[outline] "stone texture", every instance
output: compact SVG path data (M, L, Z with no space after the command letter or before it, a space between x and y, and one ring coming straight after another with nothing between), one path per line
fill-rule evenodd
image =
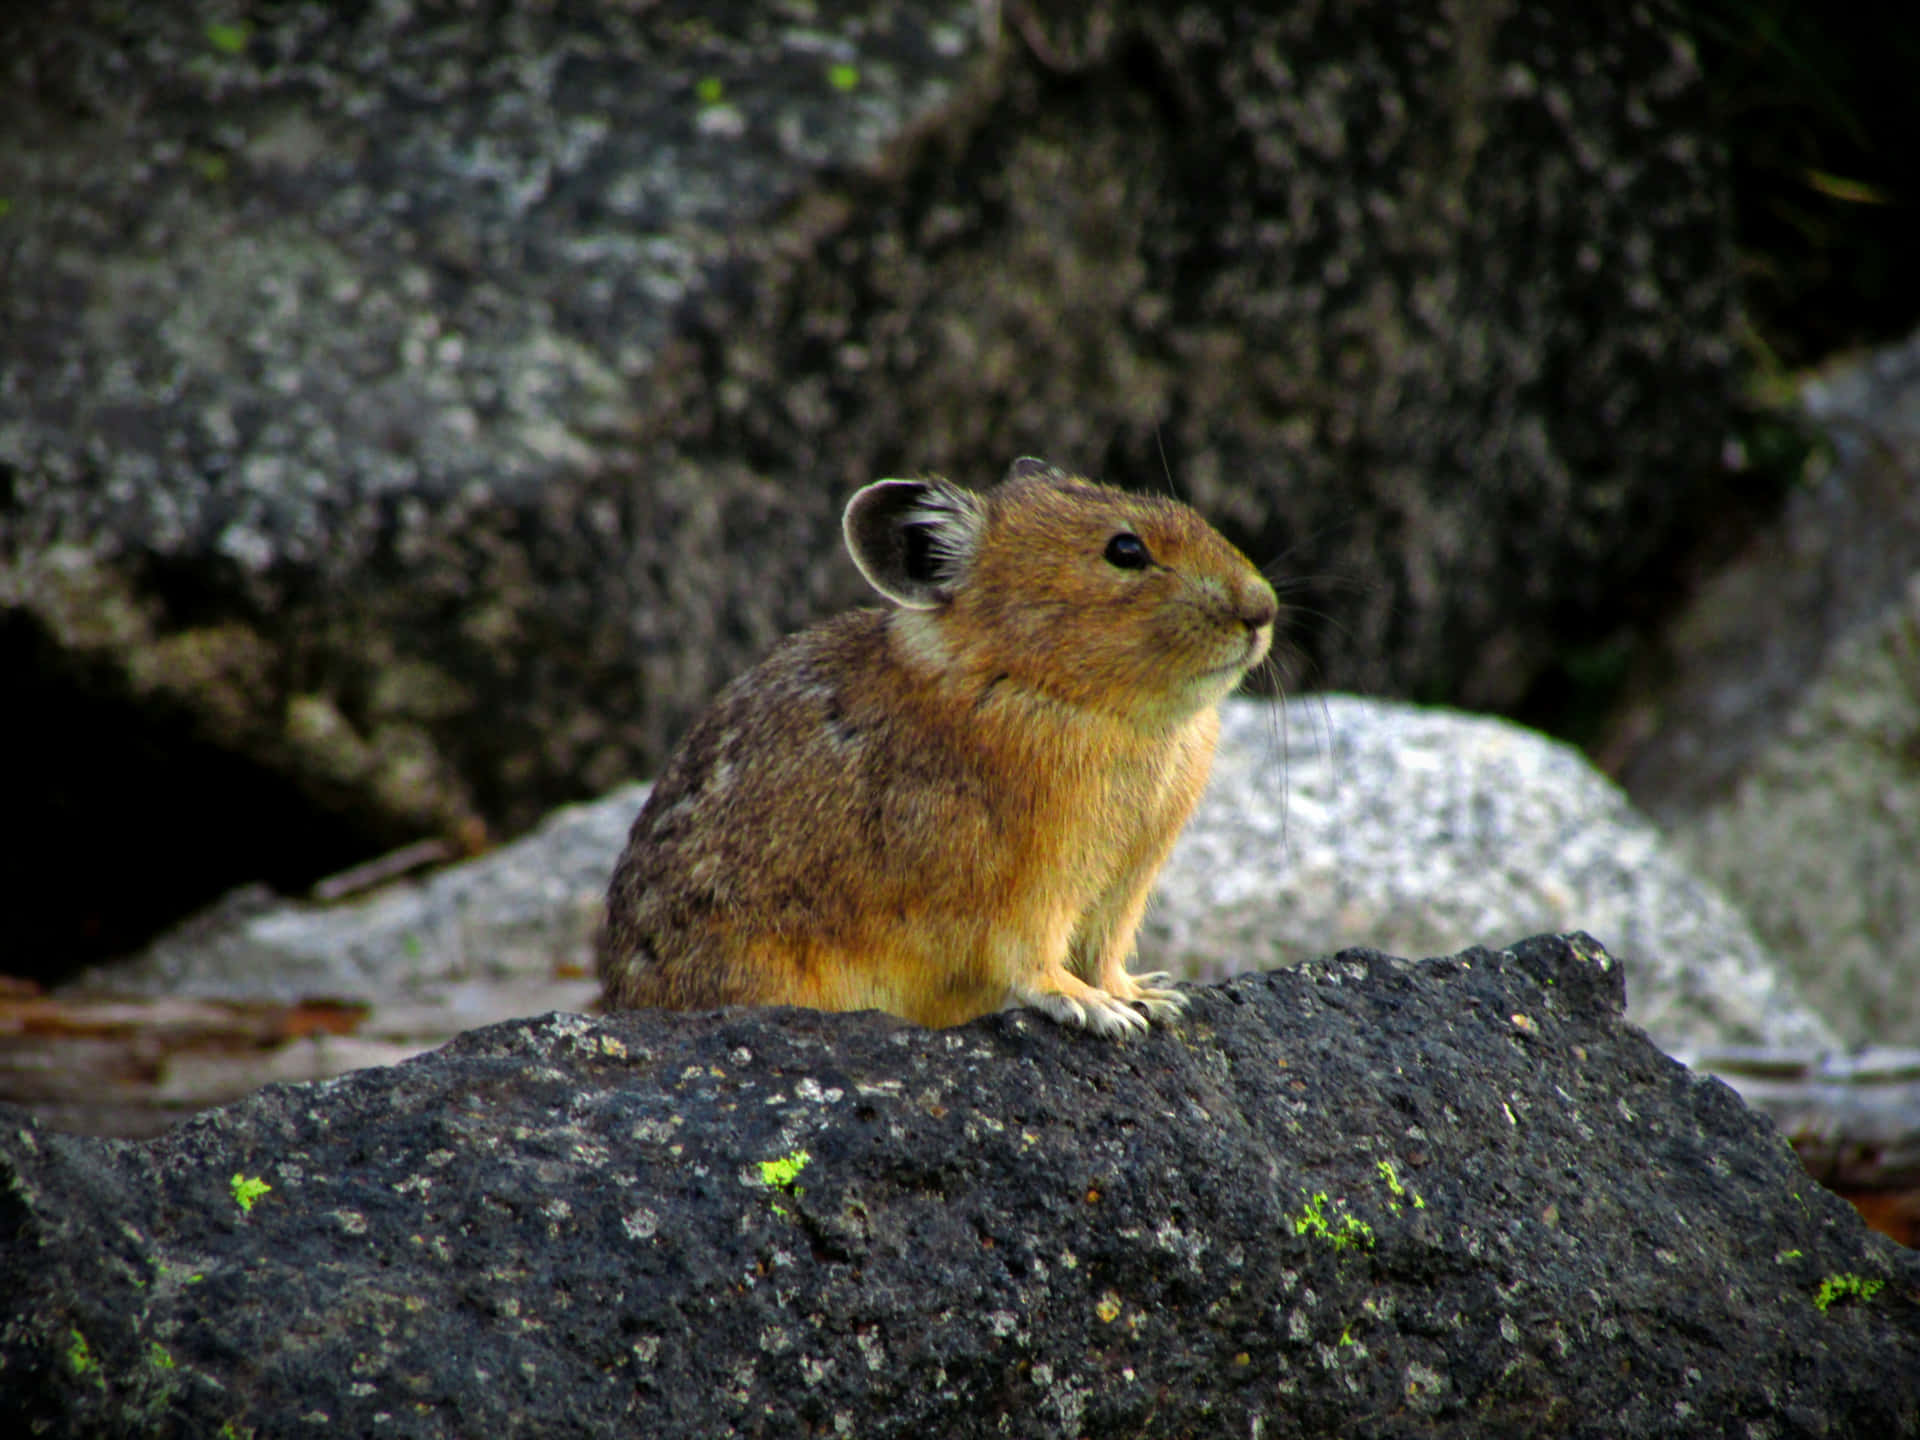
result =
M1920 1045L1920 570L1916 570L1902 599L1838 645L1828 664L1809 682L1785 728L1752 761L1728 797L1676 828L1676 848L1740 906L1788 973L1850 1044Z
M840 7L831 32L752 6L718 18L697 6L281 7L223 29L173 5L97 3L0 20L8 82L0 183L10 205L8 273L35 277L0 291L0 654L45 676L29 737L59 764L29 796L63 830L19 893L58 897L34 918L62 938L179 901L181 860L165 842L178 808L206 806L215 838L191 882L266 880L289 887L424 831L471 842L640 770L739 661L853 590L814 562L837 544L832 487L764 476L737 458L687 462L646 446L653 377L691 291L725 284L743 231L771 227L825 175L866 175L992 69L974 5ZM153 894L132 867L114 904L65 878L89 842L72 814L121 796L131 844L155 854ZM731 552L743 530L766 535L780 562L754 570ZM265 782L280 823L259 823L243 797ZM217 849L228 829L251 835L237 854Z
M1813 1187L1777 1134L1721 1085L1675 1065L1621 1019L1621 967L1581 936L1413 964L1362 951L1197 992L1189 1018L1124 1047L1015 1013L933 1033L874 1016L781 1011L547 1017L473 1032L433 1056L315 1086L278 1087L141 1145L60 1137L10 1116L0 1146L0 1372L11 1412L45 1436L343 1433L406 1436L1195 1434L1920 1435L1920 1258L1868 1233L1845 1204Z
M436 1012L423 1030L402 1029L391 1038L429 1037L438 1043L475 1021L462 1021L461 993L490 985L543 984L574 976L573 1001L582 1007L593 997L591 939L600 919L608 878L648 788L625 786L596 803L561 808L530 834L485 856L329 906L295 902L256 890L237 892L184 925L169 931L131 960L91 968L75 978L65 992L291 1001L314 997L373 1003L384 1011Z
M1645 684L1611 745L1630 793L1669 827L1679 853L1741 907L1782 968L1849 1044L1920 1045L1920 728L1920 335L1899 345L1837 363L1802 384L1803 409L1832 442L1826 458L1789 497L1778 518L1701 588L1663 636L1671 678Z
M1835 1032L1800 993L1736 907L1689 868L1681 853L1578 750L1503 720L1330 694L1272 709L1244 703L1223 708L1223 739L1208 792L1164 871L1141 941L1143 958L1193 979L1295 962L1330 946L1364 945L1412 955L1446 954L1474 940L1580 928L1601 937L1630 973L1634 1019L1671 1051L1748 1045L1819 1052L1837 1044Z
M700 704L783 632L854 597L834 532L838 501L859 481L928 467L979 481L1027 451L1140 486L1176 482L1253 553L1307 588L1298 643L1325 680L1490 705L1513 700L1572 631L1611 609L1683 523L1689 483L1719 446L1729 348L1723 188L1690 50L1650 8L1427 3L1370 9L928 4L811 8L494 2L477 6L260 7L224 25L171 5L90 1L0 20L0 176L12 283L0 295L0 663L33 677L34 704L7 718L37 780L15 802L46 838L7 896L43 973L132 945L171 913L253 878L287 887L425 831L473 842L652 768ZM111 807L133 863L95 880L93 815ZM216 837L200 850L173 842L182 811Z
M1802 1003L1737 911L1687 869L1657 832L1573 749L1498 720L1351 697L1324 696L1278 707L1244 698L1227 702L1212 784L1163 873L1141 940L1141 965L1195 980L1298 962L1329 946L1365 945L1412 954L1449 953L1480 935L1509 936L1580 927L1603 936L1633 977L1634 1018L1668 1048L1763 1046L1817 1052L1837 1043L1832 1030ZM554 1004L587 1005L593 994L590 944L609 874L646 792L633 785L592 804L563 808L531 835L482 858L331 907L242 896L159 940L133 961L90 969L63 993L295 1001L315 997L370 1004L367 1038L434 1044L483 1019Z
M1775 517L1700 585L1659 636L1662 658L1641 680L1603 749L1635 801L1667 826L1681 825L1724 799L1786 729L1827 674L1840 650L1880 644L1869 637L1895 624L1920 565L1920 340L1920 333L1903 343L1837 361L1801 382L1797 402L1804 418L1824 441Z

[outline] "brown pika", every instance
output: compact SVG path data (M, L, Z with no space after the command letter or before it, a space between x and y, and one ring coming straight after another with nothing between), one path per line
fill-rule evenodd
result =
M1218 704L1269 651L1278 606L1257 568L1184 503L1109 488L1024 458L993 489L978 494L940 479L879 481L855 493L844 512L845 542L864 577L897 608L855 610L785 640L760 665L733 681L690 730L659 776L612 877L598 963L606 1008L789 1004L828 1010L882 1009L927 1026L949 1026L1014 1004L1108 1036L1127 1037L1186 1005L1165 974L1131 975L1126 968L1153 880L1205 786L1219 729Z

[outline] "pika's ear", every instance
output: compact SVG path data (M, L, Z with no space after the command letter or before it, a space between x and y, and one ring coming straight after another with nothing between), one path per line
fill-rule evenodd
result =
M843 528L848 550L864 577L881 594L910 609L932 609L949 599L963 582L987 525L986 505L975 494L941 479L921 481L883 480L864 487L851 498L844 512Z
M1071 478L1065 471L1043 459L1031 456L1022 456L1013 461L1004 475L1001 483L1005 484L1034 479L1067 480Z

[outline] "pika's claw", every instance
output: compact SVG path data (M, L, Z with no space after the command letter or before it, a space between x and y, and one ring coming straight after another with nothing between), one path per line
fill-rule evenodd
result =
M1189 1000L1187 995L1175 989L1143 985L1133 998L1133 1002L1143 1007L1152 1019L1165 1021L1176 1018L1187 1008Z
M1094 991L1105 1003L1089 1007L1086 1023L1088 1029L1106 1038L1127 1039L1145 1035L1149 1028L1147 1020L1129 1005L1102 992Z
M1037 1009L1058 1023L1085 1029L1104 1038L1125 1039L1147 1033L1148 1021L1130 1006L1101 990L1089 986L1072 995L1050 990L1018 990L1012 997L1015 1002Z
M1016 993L1015 1001L1040 1011L1056 1022L1078 1028L1086 1028L1088 1023L1086 1011L1078 1000L1063 994L1044 992Z
M1166 971L1135 975L1120 972L1119 983L1108 982L1111 992L1128 1002L1142 1007L1152 1019L1165 1021L1177 1017L1189 1004L1187 995L1173 987L1172 977Z

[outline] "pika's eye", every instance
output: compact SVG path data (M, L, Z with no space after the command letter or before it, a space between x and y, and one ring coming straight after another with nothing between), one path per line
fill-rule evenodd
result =
M1110 539L1104 551L1104 558L1110 564L1118 568L1131 570L1144 569L1151 563L1151 556L1145 544L1140 537L1130 532L1120 532Z

